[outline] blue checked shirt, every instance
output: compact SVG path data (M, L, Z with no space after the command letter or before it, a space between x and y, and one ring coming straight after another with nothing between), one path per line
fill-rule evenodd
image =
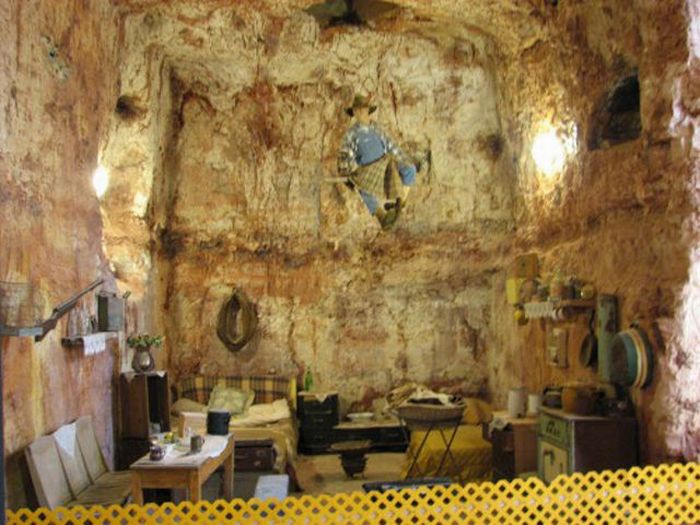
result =
M338 170L341 175L350 176L358 167L370 164L389 154L396 159L401 179L404 185L411 186L415 183L416 168L410 160L374 122L368 125L356 123L345 133L338 157Z

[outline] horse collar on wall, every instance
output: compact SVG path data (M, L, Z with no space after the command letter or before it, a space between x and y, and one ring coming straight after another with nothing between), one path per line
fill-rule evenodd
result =
M217 329L217 334L219 338L230 351L236 352L242 349L250 340L254 334L257 327L257 313L255 307L242 290L238 288L234 288L232 295L224 304L218 314Z

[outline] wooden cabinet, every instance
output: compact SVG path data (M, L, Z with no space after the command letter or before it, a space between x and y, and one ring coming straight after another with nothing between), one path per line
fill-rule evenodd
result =
M334 392L324 393L317 393L299 392L297 399L297 414L300 426L300 435L299 448L302 453L318 453L326 451L333 441L333 429L338 423L338 394Z
M520 418L516 419L510 419L508 425L502 429L493 429L489 436L488 425L484 425L484 438L491 442L492 446L493 468L493 477L494 481L502 479L513 479L519 474L537 471L537 420L533 418Z
M398 420L355 422L347 422L339 423L338 396L335 392L320 394L300 392L297 399L297 414L300 426L300 434L299 449L302 453L313 454L328 452L331 445L338 442L347 441L361 441L368 440L372 442L372 450L379 451L404 451L407 447L407 434L401 426Z
M119 440L118 447L120 468L127 468L134 461L147 452L149 448L148 437L155 432L164 432L170 430L170 391L167 373L163 372L141 373L121 373L119 380L119 405L118 409L119 419Z
M542 458L541 465L540 478L549 482L561 474L566 474L570 472L569 458L567 449L559 447L544 440L540 444L540 453Z
M635 419L630 417L611 418L596 416L582 416L566 413L560 410L543 408L538 419L538 475L547 483L560 474L570 474L574 472L598 471L609 469L629 468L638 462L637 444L637 429Z

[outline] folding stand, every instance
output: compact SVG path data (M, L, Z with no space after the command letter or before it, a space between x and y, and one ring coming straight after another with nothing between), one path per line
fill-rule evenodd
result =
M431 421L421 420L415 420L404 418L405 425L413 432L417 430L424 430L425 433L416 451L412 451L409 440L409 446L407 450L408 458L410 465L406 474L406 479L417 477L425 477L418 464L420 455L432 432L438 432L445 447L437 470L434 474L436 477L441 475L441 472L446 463L448 456L456 473L457 464L451 451L451 447L460 425L461 421L461 417L455 418ZM415 467L419 476L411 476Z

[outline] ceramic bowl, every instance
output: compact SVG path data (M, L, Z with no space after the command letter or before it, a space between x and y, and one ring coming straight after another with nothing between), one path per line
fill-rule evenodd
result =
M373 419L375 415L371 412L359 412L357 413L351 413L347 414L348 419L349 419L354 422L361 421L368 421Z

